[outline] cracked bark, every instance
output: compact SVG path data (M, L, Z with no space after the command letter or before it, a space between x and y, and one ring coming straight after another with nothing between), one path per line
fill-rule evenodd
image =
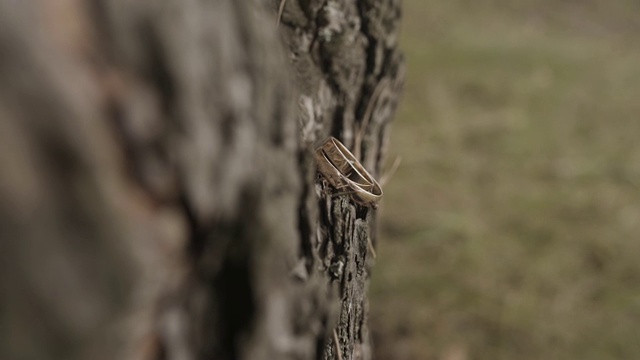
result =
M388 127L395 110L404 74L402 58L397 48L397 34L400 15L399 0L339 1L287 0L280 21L282 34L288 47L298 86L299 120L301 124L303 143L313 149L331 134L340 139L360 157L363 164L375 177L379 175L389 136ZM340 306L330 314L327 329L335 328L336 338L325 333L324 359L339 359L338 348L342 359L371 359L371 348L367 325L367 287L372 259L368 244L375 243L375 210L362 207L350 201L348 195L337 196L320 181L315 192L319 195L320 221L316 224L317 236L311 239L311 248L318 252L306 258L315 260L310 269L318 272L319 277L329 276L332 293L340 299ZM337 336L339 347L334 343Z
M372 260L368 242L375 243L375 210L358 206L346 195L337 195L316 175L311 150L331 134L359 153L365 167L379 176L403 74L396 39L399 15L399 0L335 1L287 0L279 28L274 27L279 0L159 1L34 1L30 3L0 0L0 169L0 330L0 359L338 359L337 348L342 359L370 359L366 290ZM334 345L334 329L340 344Z

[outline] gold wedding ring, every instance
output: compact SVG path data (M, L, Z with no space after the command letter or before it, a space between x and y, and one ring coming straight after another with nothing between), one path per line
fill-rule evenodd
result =
M329 137L316 151L315 156L319 172L323 175L332 186L338 189L348 189L352 194L355 201L367 205L375 205L381 198L383 193L380 186L355 157L342 143L333 137Z

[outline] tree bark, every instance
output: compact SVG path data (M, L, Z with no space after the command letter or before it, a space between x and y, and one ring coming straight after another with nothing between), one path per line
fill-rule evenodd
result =
M370 359L366 292L375 239L375 210L354 203L348 194L338 194L315 174L312 150L331 134L359 153L366 169L379 176L402 79L402 61L397 48L398 0L334 1L277 0L45 1L24 2L0 0L0 318L0 359ZM280 26L275 25L281 8Z
M388 127L395 111L403 76L403 62L397 47L397 36L400 13L399 1L390 0L346 1L291 0L275 2L283 4L281 15L282 33L287 44L298 86L299 119L301 123L303 144L314 148L331 135L338 137L361 158L362 164L375 176L380 174L389 134ZM354 203L348 195L336 195L321 181L315 191L319 197L320 221L309 225L317 229L316 236L310 238L311 248L306 251L306 259L312 259L310 272L317 271L323 282L330 281L332 292L341 300L336 319L331 313L327 329L335 328L335 336L329 337L325 342L323 359L371 359L371 347L367 325L367 287L375 237L375 210ZM312 183L308 180L302 184Z

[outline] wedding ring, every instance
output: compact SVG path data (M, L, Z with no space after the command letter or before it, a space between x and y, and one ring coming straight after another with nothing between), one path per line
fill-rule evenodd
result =
M360 164L355 157L343 144L331 136L321 147L322 150L326 157L339 172L344 176L365 188L371 188L373 184L372 178Z
M363 204L368 205L376 205L381 198L383 194L382 190L380 186L376 181L373 185L371 190L367 190L361 187L357 184L353 184L352 188L354 191L353 195L356 199L355 200Z
M355 157L341 142L331 136L316 151L315 156L318 170L327 180L332 186L338 189L347 188L353 196L353 199L361 204L374 206L381 198L383 193L381 187L377 182L360 163Z

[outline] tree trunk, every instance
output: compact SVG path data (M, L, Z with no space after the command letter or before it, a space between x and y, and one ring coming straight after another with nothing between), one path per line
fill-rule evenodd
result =
M311 151L331 134L360 154L363 165L375 175L379 175L402 78L402 62L397 48L398 0L327 1L281 0L46 1L0 0L0 299L0 359L370 359L366 290L375 241L375 209L356 204L348 194L339 194L316 175Z

